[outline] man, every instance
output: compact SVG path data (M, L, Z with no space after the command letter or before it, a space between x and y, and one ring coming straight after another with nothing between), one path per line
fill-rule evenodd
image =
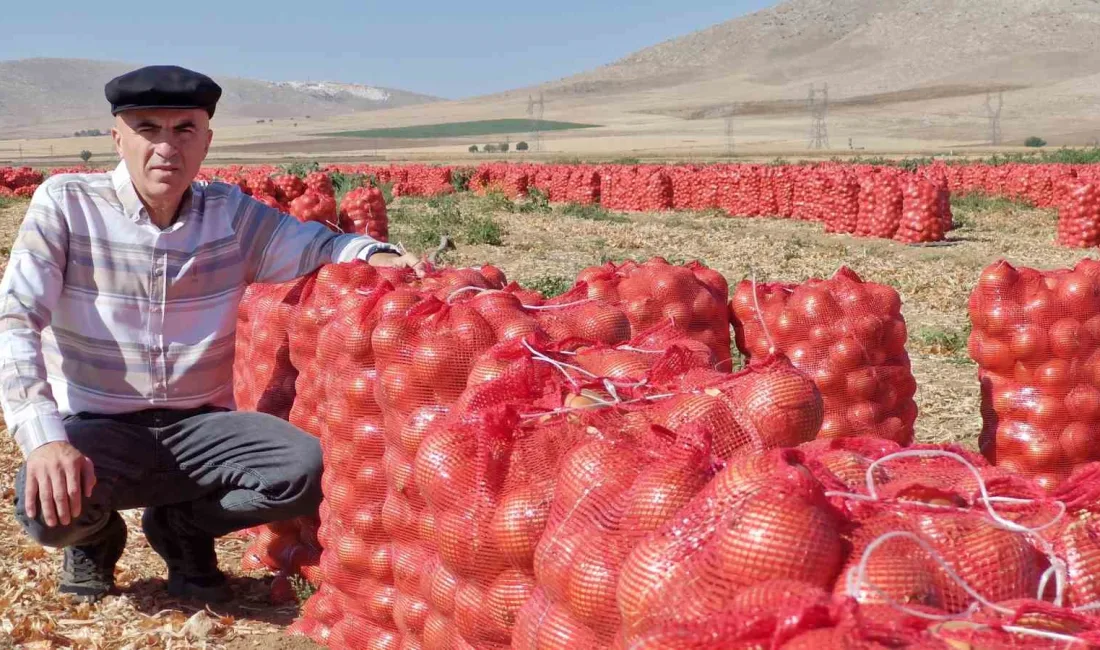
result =
M248 282L287 282L327 263L361 260L375 266L416 266L417 259L367 237L335 234L318 223L301 223L246 196L234 185L194 182L212 139L210 122L222 89L206 76L172 65L138 69L110 81L104 89L116 120L112 134L121 162L112 173L53 176L37 189L14 245L0 289L0 406L26 458L16 480L16 516L28 534L40 544L65 548L60 590L93 603L113 589L115 565L124 548L127 530L117 511L145 506L142 524L147 540L167 564L170 594L215 602L231 596L215 557L214 538L239 529L313 513L321 502L319 442L286 422L267 415L232 411L232 370L238 302Z

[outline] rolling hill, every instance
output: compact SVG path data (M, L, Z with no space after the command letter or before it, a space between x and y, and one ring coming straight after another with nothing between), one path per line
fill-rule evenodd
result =
M94 128L110 118L107 104L103 94L103 86L110 79L140 65L89 60L40 58L0 62L0 127L10 131L35 126L40 130L85 121ZM248 79L219 77L217 81L223 88L223 96L219 106L219 115L238 121L277 118L323 117L360 111L377 110L440 101L434 97L393 89L334 82L271 82Z

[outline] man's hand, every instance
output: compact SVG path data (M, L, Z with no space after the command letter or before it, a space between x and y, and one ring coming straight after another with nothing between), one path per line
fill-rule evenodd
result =
M93 462L69 443L60 441L48 443L37 448L28 456L26 463L25 511L30 518L37 517L39 497L42 505L42 517L48 527L52 527L58 524L67 525L81 514L82 492L85 497L90 497L96 481Z
M414 270L419 277L423 277L426 270L426 263L411 253L407 252L403 254L384 252L378 252L370 255L367 260L368 264L377 267L410 268Z

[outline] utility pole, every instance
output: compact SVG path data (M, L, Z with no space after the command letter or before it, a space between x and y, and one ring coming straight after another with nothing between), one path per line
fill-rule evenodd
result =
M540 91L537 101L530 94L528 98L527 113L528 118L532 121L532 131L533 151L541 151L541 123L543 119L544 111L544 94Z
M1003 91L998 91L996 106L993 105L991 93L987 93L985 104L989 125L990 142L992 146L1000 146L1002 142L1001 127L1001 114L1003 106Z
M810 149L828 149L829 145L827 125L828 101L828 86L825 82L819 92L812 84L810 88L807 106L811 116Z

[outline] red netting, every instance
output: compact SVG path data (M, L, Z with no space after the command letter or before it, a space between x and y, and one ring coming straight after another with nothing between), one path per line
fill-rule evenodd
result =
M518 616L511 646L517 649L542 647L541 638L549 635L561 641L575 637L589 639L594 647L606 647L618 632L622 618L617 596L623 586L619 574L630 551L693 497L713 476L713 462L706 439L699 437L700 429L686 429L678 436L662 428L637 428L628 417L619 424L607 422L566 453L557 472L546 531L537 545L533 564L540 597L527 602Z
M289 203L289 212L300 221L305 222L313 221L321 223L335 230L338 223L337 208L335 200L332 196L311 189Z
M950 225L950 213L945 211L947 189L924 179L912 179L905 184L903 190L903 211L898 229L894 236L895 240L907 243L919 243L941 241Z
M1100 341L1100 263L1085 259L1072 269L1045 271L1024 268L1016 269L1003 260L985 268L971 296L969 309L973 328L969 341L970 356L977 362L982 390L983 428L980 443L982 451L994 464L1031 476L1050 489L1066 478L1075 467L1100 458L1100 378L1096 344Z
M714 453L725 460L742 453L797 445L813 438L820 426L823 412L820 394L809 379L782 358L769 357L751 362L743 370L734 375L718 373L690 373L674 380L678 386L674 395L653 405L654 421L675 431L689 425L705 427L713 441Z
M365 234L379 241L388 241L388 220L386 204L382 192L376 187L369 188L357 188L347 193L341 201L339 211L339 226L342 231L352 233Z
M234 398L238 409L268 413L284 419L288 418L295 395L294 383L298 373L290 362L289 351L289 325L309 280L304 279L279 285L253 284L246 289L239 306L235 342L234 375Z
M672 183L669 175L662 166L655 165L641 166L624 166L606 165L599 168L601 182L600 193L600 204L611 210L626 211L658 211L667 210L672 207Z
M829 194L827 198L828 204L825 222L825 233L854 233L858 227L860 202L859 204L860 186L855 177L845 175L835 180L831 185Z
M287 204L304 194L307 188L304 182L297 176L287 174L274 177L273 182L275 189L275 197L282 203Z
M742 589L733 594L721 612L701 620L678 621L656 625L628 641L622 637L616 640L615 648L635 650L715 650L759 648L763 650L779 646L785 641L800 637L808 630L820 629L832 626L834 617L831 604L826 592L810 584L786 580L772 580Z
M681 511L636 546L623 564L617 597L627 637L644 632L648 627L679 621L701 621L721 612L740 589L771 580L793 580L829 589L845 558L841 515L829 505L819 487L801 464L801 455L788 449L760 455L752 454L735 460Z
M929 637L945 641L953 647L980 648L1017 648L1040 649L1097 647L1100 642L1100 619L1041 601L1025 600L1016 600L999 603L997 607L1005 611L982 610L970 620L943 623L932 626L927 633Z
M340 613L332 620L307 622L302 629L317 640L329 635L329 646L355 648L417 634L425 626L426 603L416 596L417 570L423 559L415 547L395 543L394 530L408 531L406 526L423 526L423 534L429 535L432 521L414 517L403 498L418 437L436 413L431 409L417 409L404 425L387 432L382 403L395 404L393 364L383 367L378 352L384 350L391 354L406 343L407 315L434 292L449 296L463 286L490 287L505 280L492 266L483 269L494 281L473 270L432 271L422 280L405 271L378 269L359 262L322 268L296 322L293 359L307 368L311 381L302 390L293 415L303 427L319 431L325 456L320 538L325 547L320 566L326 582L342 597ZM422 369L430 365L431 345L421 346L416 361ZM438 359L440 373L447 360Z
M238 410L265 412L287 420L295 399L295 383L298 373L290 362L288 328L310 279L306 278L278 285L253 284L246 289L238 311L234 368L234 396ZM316 538L316 522L306 518L254 528L244 532L253 538L242 559L242 569L250 570L263 568L295 573L308 566L316 566L321 548Z
M1057 227L1057 244L1064 246L1086 248L1100 245L1100 197L1097 193L1097 186L1090 183L1074 184L1059 206L1059 217Z
M612 344L622 342L640 333L671 322L684 331L692 338L707 345L725 370L729 370L730 349L728 312L725 306L728 296L728 285L720 274L698 263L681 266L672 265L662 258L654 258L642 264L628 261L620 265L612 263L585 269L578 276L578 285L571 291L547 304L566 304L586 300L590 302L575 305L575 321L559 327L547 321L547 330L557 338L566 338L567 330L575 336ZM609 313L601 316L610 306L622 311L629 323L624 337L622 322ZM546 314L545 319L555 319L554 315Z
M892 239L898 230L904 210L904 199L898 174L886 169L864 178L861 184L859 213L855 235Z
M819 435L823 437L876 436L907 445L912 439L917 410L914 398L916 387L905 346L907 334L899 296L892 287L864 281L845 266L828 280L812 279L800 285L775 283L755 285L748 280L740 282L729 305L738 347L750 359L774 351L786 355L796 367L808 374L820 389L826 410Z

